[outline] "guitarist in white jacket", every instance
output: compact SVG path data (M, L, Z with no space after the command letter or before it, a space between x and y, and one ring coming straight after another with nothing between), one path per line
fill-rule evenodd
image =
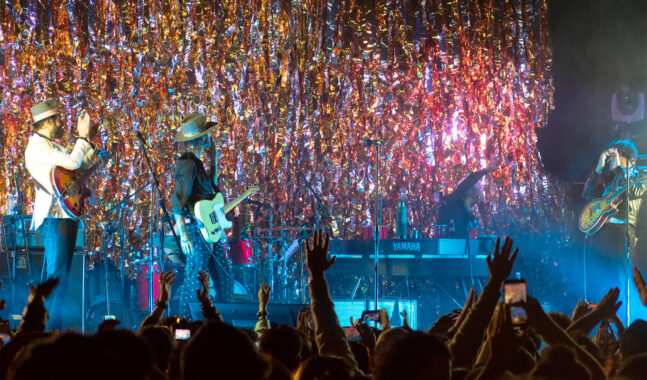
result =
M29 141L25 153L25 164L34 182L36 195L33 207L31 230L38 230L45 249L41 282L57 277L61 281L48 300L47 308L50 315L48 328L53 329L62 328L65 307L64 298L67 288L67 281L73 255L78 227L78 221L69 217L55 197L50 178L50 172L56 165L71 170L80 169L89 163L94 154L94 148L91 142L98 132L98 125L91 127L89 115L83 110L79 116L77 122L78 137L71 153L54 141L65 136L61 112L55 99L50 99L31 107L34 132Z

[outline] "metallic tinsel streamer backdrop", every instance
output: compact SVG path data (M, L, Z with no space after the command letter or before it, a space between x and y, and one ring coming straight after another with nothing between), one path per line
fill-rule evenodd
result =
M447 193L470 172L485 167L489 158L498 158L501 169L485 178L477 214L488 232L505 232L513 222L543 233L565 217L560 187L544 173L537 150L535 129L544 126L553 102L547 0L425 0L418 2L398 0L293 0L204 1L196 0L54 0L32 1L4 0L0 6L0 121L1 125L0 202L5 213L8 194L15 191L10 179L15 170L25 179L22 190L31 205L33 190L26 171L18 167L31 132L29 106L55 95L65 105L69 131L75 131L77 110L88 106L93 117L104 121L101 144L115 155L96 181L96 200L87 223L90 249L99 251L101 223L119 218L104 211L148 180L146 164L130 134L139 129L149 140L158 173L173 163L178 147L172 136L182 117L198 109L222 124L215 134L219 143L220 184L232 197L251 184L260 184L263 191L255 196L274 206L274 224L299 225L314 212L314 203L297 171L308 177L338 222L342 236L349 238L360 234L362 223L372 220L375 183L373 151L362 144L366 138L383 140L384 224L394 225L396 202L401 196L406 200L412 225L428 237L434 222L434 193ZM145 191L129 203L127 240L129 257L138 255L147 243L149 192ZM162 180L167 202L173 183L172 173Z

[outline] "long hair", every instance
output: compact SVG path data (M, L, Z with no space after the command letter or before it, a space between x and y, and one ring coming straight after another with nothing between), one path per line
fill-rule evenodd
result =
M208 138L208 133L197 138L183 142L183 148L185 151L189 151L194 152L198 150L203 147Z

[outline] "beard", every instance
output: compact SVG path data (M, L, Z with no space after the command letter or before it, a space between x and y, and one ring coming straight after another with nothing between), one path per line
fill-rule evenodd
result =
M58 139L63 137L64 133L63 123L62 122L58 122L52 131L52 137Z

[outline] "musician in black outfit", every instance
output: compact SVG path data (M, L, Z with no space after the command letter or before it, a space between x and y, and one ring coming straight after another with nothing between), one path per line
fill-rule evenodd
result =
M625 277L625 244L628 227L629 232L629 244L631 256L630 265L634 262L634 253L637 240L636 235L637 217L643 201L643 197L647 191L647 182L637 180L641 173L632 168L629 177L632 182L629 194L628 226L627 225L627 211L624 193L617 212L613 214L601 229L592 235L587 236L585 260L587 299L593 302L598 302L609 289L617 286L621 291L620 299L624 301ZM583 197L588 201L595 198L603 197L613 191L622 191L626 186L626 171L631 160L638 154L633 142L629 140L615 140L602 152L595 168L587 180L583 190ZM624 313L624 306L620 310L620 314Z
M472 210L478 199L478 191L476 185L484 176L496 170L498 163L496 160L492 160L486 169L480 170L472 173L459 183L455 190L451 193L445 196L438 208L437 224L447 226L447 237L464 239L468 238L471 230L479 226L479 222L474 216Z
M211 139L208 133L218 125L214 122L207 122L205 116L200 113L195 113L182 120L182 127L176 134L176 140L183 143L185 151L177 162L175 174L175 184L172 200L172 210L181 241L181 248L187 258L184 281L178 290L179 308L178 315L191 318L188 302L197 302L196 290L202 287L198 279L198 273L202 270L208 269L214 284L216 302L230 302L232 297L233 279L231 272L231 266L221 243L209 244L204 240L200 232L200 224L194 217L193 210L195 203L201 200L212 200L219 191L217 184L215 161L215 149L212 148ZM206 148L212 159L209 175L205 170L204 165L200 158Z

